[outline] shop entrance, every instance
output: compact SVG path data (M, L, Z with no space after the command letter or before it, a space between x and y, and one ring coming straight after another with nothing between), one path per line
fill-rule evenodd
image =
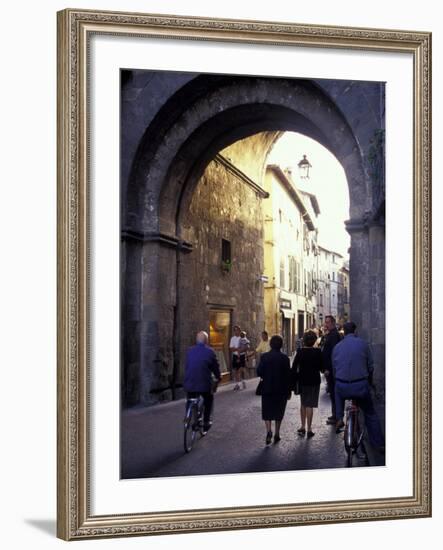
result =
M222 378L222 383L230 380L229 363L229 346L231 330L231 310L215 309L211 309L209 313L209 326L210 330L209 335L209 344L215 351L220 367Z
M291 323L291 319L286 317L282 312L282 320L281 318L282 326L283 347L283 351L290 356L292 349L292 342Z
M298 311L298 338L302 338L305 330L304 317L304 312L300 311Z

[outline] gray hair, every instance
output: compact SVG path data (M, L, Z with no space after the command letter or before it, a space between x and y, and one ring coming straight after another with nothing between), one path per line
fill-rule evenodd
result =
M206 344L208 341L209 337L206 331L201 331L197 333L196 340L197 343L201 343Z

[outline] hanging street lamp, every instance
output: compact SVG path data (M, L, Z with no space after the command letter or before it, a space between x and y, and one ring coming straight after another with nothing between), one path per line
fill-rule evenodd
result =
M301 180L302 179L309 179L309 169L313 167L312 166L308 160L306 155L303 155L303 159L298 163L298 167Z

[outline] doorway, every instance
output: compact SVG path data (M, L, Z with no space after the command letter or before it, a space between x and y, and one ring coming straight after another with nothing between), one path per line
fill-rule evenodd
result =
M298 338L302 338L305 330L304 317L304 312L303 312L299 310L298 313Z
M290 355L292 352L291 318L286 318L284 314L282 314L282 328L283 346L283 350L286 354Z
M222 382L226 382L230 379L229 366L229 346L231 330L231 311L224 309L211 309L209 312L209 344L215 351L219 364L222 377Z

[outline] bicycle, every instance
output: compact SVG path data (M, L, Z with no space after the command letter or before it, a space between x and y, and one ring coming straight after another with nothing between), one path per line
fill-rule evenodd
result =
M186 453L190 453L198 433L202 436L204 435L203 414L203 398L200 394L200 396L187 399L186 411L184 421L184 449Z
M345 424L344 431L344 443L347 456L347 466L352 468L353 456L357 451L360 446L363 439L364 429L362 429L359 417L360 413L360 410L356 400L352 399L346 408Z

